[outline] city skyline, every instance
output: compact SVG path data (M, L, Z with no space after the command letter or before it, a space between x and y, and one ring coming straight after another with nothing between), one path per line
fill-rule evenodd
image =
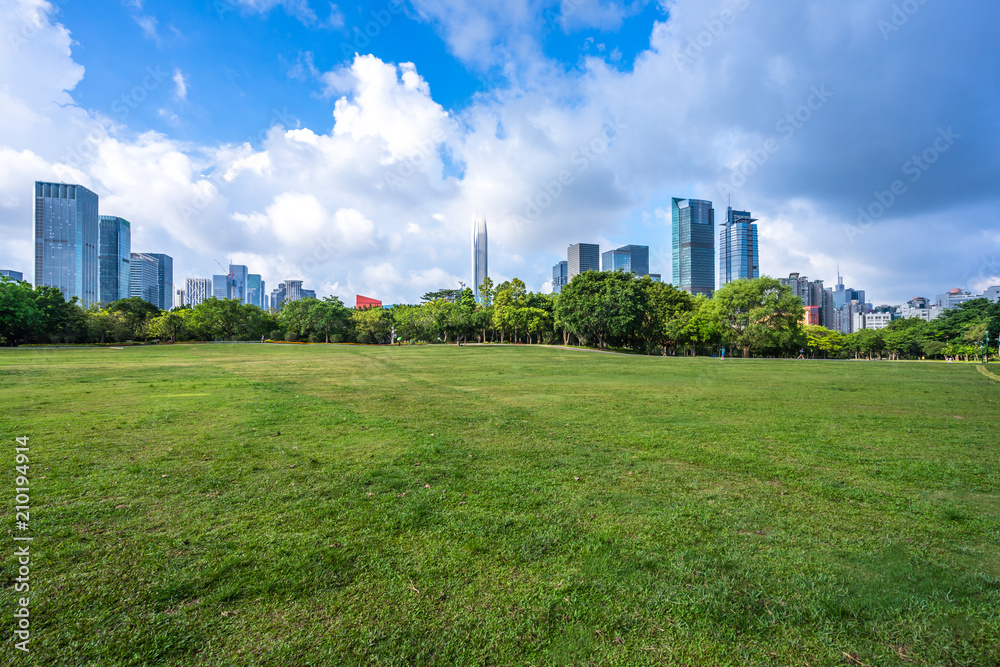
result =
M648 244L653 268L670 276L670 198L677 195L733 204L768 222L760 230L760 273L779 277L795 271L833 281L839 259L846 279L888 303L954 286L976 293L1000 280L1000 239L994 220L997 195L988 177L1000 160L991 112L997 92L974 82L988 80L1000 60L996 49L974 50L1000 9L987 6L971 28L947 6L927 2L895 25L890 3L856 0L834 7L818 2L739 3L722 24L715 7L691 1L631 4L527 3L519 13L473 4L454 14L417 0L361 45L351 40L383 6L372 2L333 11L328 4L227 2L223 21L214 8L163 2L42 5L11 0L0 27L10 39L0 68L12 108L0 130L5 169L0 180L0 266L33 274L32 206L22 176L80 184L101 196L107 211L133 222L134 248L159 250L176 258L175 277L207 276L217 257L253 268L270 285L291 275L348 302L357 292L400 303L468 279L467 229L471 210L488 212L492 279L498 283L516 276L538 291L572 239L589 239L605 248L632 243ZM233 40L240 34L275 37L264 52ZM105 47L107 30L115 30L115 49Z

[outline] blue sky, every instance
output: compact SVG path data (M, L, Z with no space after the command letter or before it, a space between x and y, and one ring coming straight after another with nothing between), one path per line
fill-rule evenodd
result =
M290 277L351 303L357 292L392 302L417 300L423 292L469 281L469 227L476 211L490 223L490 273L498 281L517 276L540 291L570 242L597 242L605 249L631 243L651 246L651 270L670 275L670 197L710 198L721 218L728 198L759 218L762 272L779 277L795 270L833 285L838 262L847 282L883 304L960 287L977 290L1000 282L1000 232L997 189L1000 49L992 41L1000 7L983 0L948 4L938 0L719 0L512 0L504 3L428 0L340 3L310 0L64 0L0 0L0 248L0 266L32 273L31 184L36 179L83 183L101 195L101 211L132 220L135 251L165 252L175 257L175 281L214 274L217 260L245 263L271 285Z

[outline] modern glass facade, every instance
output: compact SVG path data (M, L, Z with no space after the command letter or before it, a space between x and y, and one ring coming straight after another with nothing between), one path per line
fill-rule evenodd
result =
M553 266L552 281L553 293L559 293L562 287L566 285L569 279L568 270L568 261L561 261Z
M247 303L262 309L267 309L263 302L264 288L264 283L259 274L249 274L247 281Z
M715 237L714 210L710 201L692 199L672 198L672 256L673 284L678 288L694 294L703 294L711 296L715 288Z
M756 221L748 211L734 211L731 207L727 207L726 220L720 231L719 260L719 286L741 279L759 278L758 239Z
M129 297L139 297L160 308L160 297L158 281L158 273L159 261L151 255L142 253L131 253L130 260L130 282Z
M569 246L567 253L568 267L568 276L570 280L575 276L587 271L600 271L600 246L596 244L577 243Z
M231 265L229 266L230 286L230 298L238 299L243 303L248 303L247 296L247 292L249 272L245 265Z
M649 250L648 246L629 245L613 250L607 251L602 254L602 271L614 271L621 270L634 273L638 276L649 275Z
M23 281L23 273L18 271L4 269L0 271L0 276L4 276L12 279L18 281Z
M173 305L173 278L172 257L164 254L154 253L147 253L158 261L157 269L157 281L158 307L162 310L169 311Z
M83 306L87 307L100 301L98 195L83 186L35 181L35 286L49 286L59 288L67 300L77 297Z
M473 220L472 239L472 278L474 295L477 300L479 299L479 288L488 275L487 226L485 218L477 215Z
M128 297L130 282L130 267L131 245L129 221L119 217L101 215L99 219L99 295L101 304L107 304Z
M213 275L212 280L212 292L211 297L219 299L226 299L230 298L230 283L228 275Z
M193 307L199 304L206 299L212 296L212 281L208 279L198 278L186 278L185 303Z

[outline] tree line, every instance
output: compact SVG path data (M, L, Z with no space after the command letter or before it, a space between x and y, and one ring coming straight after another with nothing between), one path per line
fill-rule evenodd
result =
M336 297L288 302L277 314L234 300L209 298L196 306L162 311L137 296L84 310L75 298L66 301L58 289L4 279L0 284L0 342L6 345L145 342L152 341L272 340L323 343L460 343L464 342L578 345L664 355L713 355L726 349L726 356L761 357L809 356L815 358L977 358L979 340L1000 336L1000 305L981 299L967 302L932 321L898 319L880 331L864 330L848 335L802 323L803 303L788 287L769 277L731 282L716 291L712 298L692 295L667 284L621 272L586 272L575 277L557 294L530 293L521 279L515 279L496 285L486 277L475 300L472 289L446 290L425 294L421 304L351 310Z

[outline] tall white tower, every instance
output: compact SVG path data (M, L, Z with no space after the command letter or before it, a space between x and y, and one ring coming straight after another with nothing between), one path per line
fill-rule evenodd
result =
M485 217L478 214L474 216L472 234L472 278L474 295L477 300L479 299L479 288L483 281L488 275L487 250L487 226Z

